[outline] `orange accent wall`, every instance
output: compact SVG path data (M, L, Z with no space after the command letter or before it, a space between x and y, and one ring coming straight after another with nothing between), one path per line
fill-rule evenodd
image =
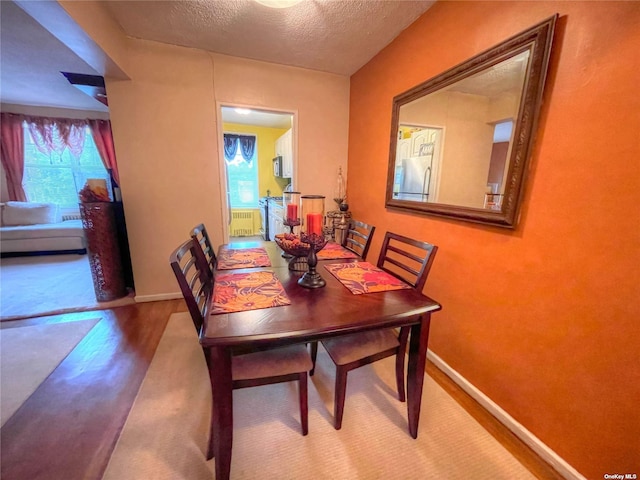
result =
M640 473L640 156L640 2L476 2L446 1L437 3L351 78L348 178L348 199L354 217L378 227L371 251L379 250L384 232L390 230L438 244L439 251L424 292L441 302L444 309L433 316L430 348L446 362L587 478L601 479L605 473ZM518 227L513 231L391 210L384 208L393 97L554 14L559 13L543 107Z

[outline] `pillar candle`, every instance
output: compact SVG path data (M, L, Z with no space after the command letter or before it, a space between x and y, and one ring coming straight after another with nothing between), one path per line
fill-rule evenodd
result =
M322 235L322 213L311 213L306 215L307 227L307 233L310 234L316 233L314 234Z
M296 204L287 204L287 220L293 220L293 221L297 220L298 216L298 205Z

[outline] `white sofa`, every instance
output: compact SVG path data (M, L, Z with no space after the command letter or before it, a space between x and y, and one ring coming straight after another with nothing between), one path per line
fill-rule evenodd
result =
M1 205L2 224L0 228L0 252L3 256L13 256L35 254L66 253L86 253L86 242L81 219L75 219L63 220L58 209L57 205L44 203L14 202L8 202Z

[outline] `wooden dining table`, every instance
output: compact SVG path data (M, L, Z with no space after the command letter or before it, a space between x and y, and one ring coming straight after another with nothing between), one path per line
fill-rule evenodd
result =
M357 261L352 259L319 260L316 271L326 280L326 287L312 289L302 287L297 282L303 273L290 270L281 250L272 242L250 242L225 245L220 248L238 248L265 247L272 266L259 268L227 270L217 270L214 274L269 270L275 273L290 300L290 305L228 313L209 314L200 336L200 341L213 365L210 372L213 389L213 410L211 430L213 436L216 480L224 480L230 477L233 431L232 372L233 353L317 341L331 337L374 329L410 326L406 385L407 397L408 431L413 438L417 438L431 314L442 308L438 302L412 289L404 289L355 295L324 268L325 264Z

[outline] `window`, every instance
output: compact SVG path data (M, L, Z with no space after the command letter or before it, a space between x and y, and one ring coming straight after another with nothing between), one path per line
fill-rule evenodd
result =
M110 176L103 164L98 152L89 127L86 127L84 144L81 154L77 157L71 153L69 147L60 152L42 153L37 147L25 123L24 129L24 154L25 160L23 185L28 201L54 203L63 208L69 208L78 209L78 193L84 186L87 179L105 179L110 188ZM59 133L54 129L54 135Z
M257 148L253 149L252 156L249 161L245 160L241 151L242 149L238 148L232 160L226 160L226 166L230 204L230 208L259 208L258 203L258 197L259 193L258 184L258 175Z

